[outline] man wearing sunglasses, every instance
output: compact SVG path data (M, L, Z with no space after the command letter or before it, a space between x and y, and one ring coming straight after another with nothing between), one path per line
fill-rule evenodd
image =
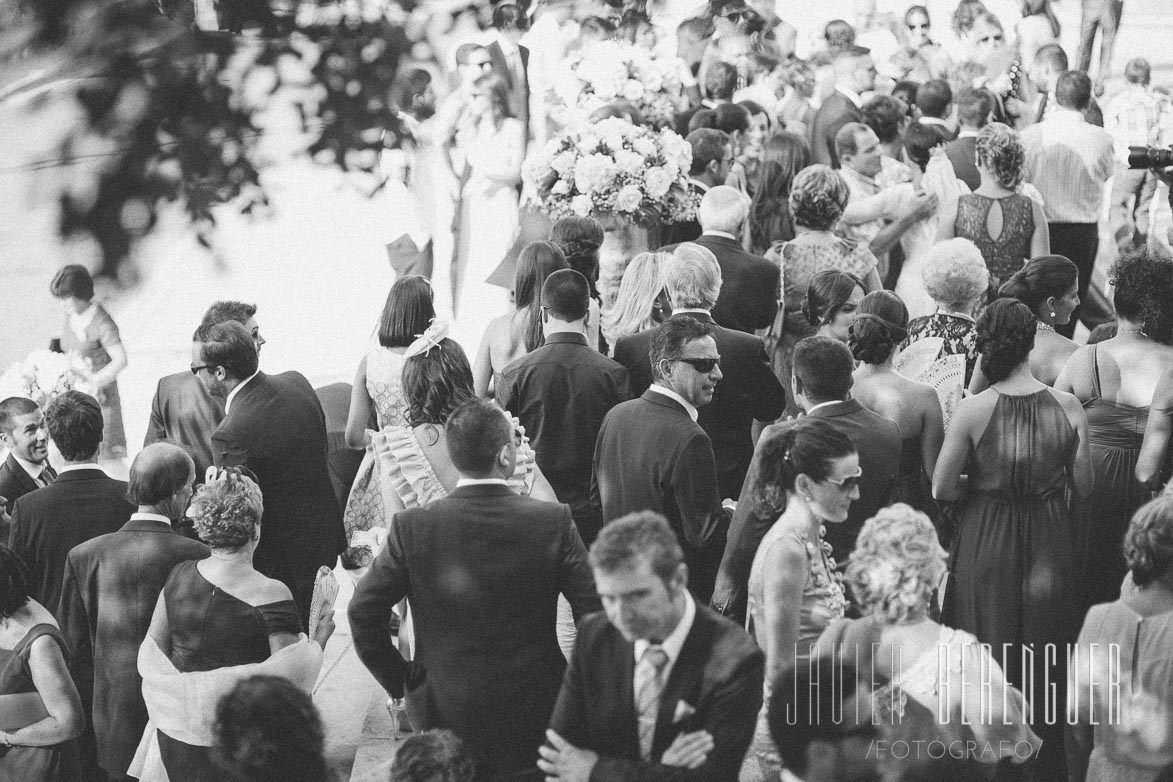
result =
M730 514L721 501L712 442L697 421L698 409L709 404L723 375L712 326L693 317L680 315L671 318L656 330L647 354L654 380L641 397L617 405L605 416L595 449L592 484L592 503L602 508L603 525L631 513L648 510L664 514L681 543L688 567L690 592L703 603L708 603L724 544Z

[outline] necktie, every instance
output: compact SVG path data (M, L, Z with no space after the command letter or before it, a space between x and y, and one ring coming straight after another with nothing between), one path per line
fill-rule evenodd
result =
M1040 101L1036 123L1044 120L1048 106L1049 93L1044 93Z
M37 483L42 487L48 486L55 479L56 474L51 467L46 464L43 468L37 479Z
M636 666L634 681L635 687L635 704L637 715L641 758L646 761L651 759L652 746L659 708L660 696L665 683L663 674L669 658L659 645L652 645L647 648Z

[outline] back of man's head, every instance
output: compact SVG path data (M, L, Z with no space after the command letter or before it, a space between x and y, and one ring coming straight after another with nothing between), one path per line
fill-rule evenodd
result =
M591 546L589 554L590 565L595 571L608 574L639 568L641 562L647 561L653 573L666 582L677 572L684 558L682 549L675 534L663 516L650 510L624 516L604 526Z
M749 199L737 189L726 185L717 185L706 192L702 198L697 213L699 223L704 231L720 231L736 235L747 217L749 208Z
M481 477L490 476L495 470L499 453L513 438L513 426L503 410L494 404L482 399L475 399L461 405L452 412L445 425L446 443L452 463L462 475Z
M684 346L692 342L712 335L712 329L708 324L686 315L672 316L656 329L649 350L649 358L654 378L660 381L664 376L663 362L678 359L683 353Z
M1127 82L1131 84L1148 85L1151 79L1151 67L1148 61L1143 58L1136 58L1129 61L1125 66L1124 75Z
M461 45L456 49L455 56L456 64L460 66L468 65L470 57L474 53L485 48L478 43L466 43Z
M924 116L942 119L947 118L953 98L952 90L947 82L943 80L931 80L918 87L916 103Z
M722 103L715 108L715 125L718 130L731 135L738 132L744 133L748 132L750 120L750 114L747 108L743 105L731 103Z
M234 321L243 325L257 313L257 305L236 301L217 301L207 309L200 324L217 324L229 321Z
M852 88L856 71L861 67L863 58L870 57L870 53L863 49L851 48L838 54L833 61L832 65L836 86Z
M978 130L987 125L995 104L993 96L986 90L982 88L966 88L959 93L956 100L958 109L958 118L961 126L969 129Z
M585 318L589 310L590 291L589 284L584 275L572 269L561 269L550 274L543 283L541 294L541 306L549 312L550 316L564 322L569 323L580 321Z
M707 72L705 82L705 91L709 98L715 101L723 102L731 101L733 95L737 88L738 76L736 67L726 62L719 61L712 64Z
M492 26L499 31L525 31L528 27L528 19L525 13L519 5L511 3L504 3L495 7L492 14Z
M688 134L687 140L692 150L692 160L689 173L693 176L701 174L711 162L724 160L726 148L731 144L728 135L718 130L707 128L701 128Z
M159 442L146 446L135 458L130 468L128 484L128 498L132 504L139 506L155 505L173 496L193 479L195 469L193 460L184 449L171 443Z
M866 134L869 130L868 126L859 122L849 122L841 127L836 133L834 143L836 154L841 161L845 156L858 154L860 134Z
M70 390L62 393L48 403L45 409L45 422L48 435L66 461L73 462L89 461L96 457L103 437L103 420L100 405L94 397L76 390Z
M1060 73L1068 70L1069 65L1067 55L1063 48L1058 44L1048 44L1039 48L1036 53L1034 60L1035 67L1045 68L1055 73Z
M1091 81L1087 74L1081 71L1067 71L1060 76L1055 89L1055 100L1061 107L1078 111L1082 111L1088 107L1091 98L1092 88Z
M37 411L38 405L30 399L23 397L9 397L0 402L0 433L12 435L16 422L17 417L28 415Z
M850 661L824 655L804 664L785 668L774 683L767 707L767 723L776 746L780 749L786 767L802 778L806 773L810 756L807 752L816 741L836 745L850 734L851 722L858 720L871 721L871 711L863 708L858 716L851 704L861 686L857 670Z
M450 730L434 729L413 734L403 741L396 753L390 769L389 782L473 782L475 765L463 742Z
M674 309L697 309L712 310L718 299L722 282L720 267L713 253L705 247L692 243L680 244L664 263L662 272L666 291Z
M793 357L793 370L797 391L805 396L809 403L816 404L824 402L845 400L853 384L854 359L847 345L830 337L815 336L802 339L797 343Z
M224 322L202 324L193 335L193 341L201 344L201 360L213 367L218 366L223 367L230 378L239 381L247 378L257 371L259 359L255 343L251 335L239 321L229 320Z
M873 130L882 143L890 143L898 140L905 119L907 115L907 107L901 99L888 95L877 95L868 100L861 109L865 124Z
M856 38L856 31L850 23L841 19L833 19L826 24L824 30L824 40L828 48L835 50L847 48L853 46Z

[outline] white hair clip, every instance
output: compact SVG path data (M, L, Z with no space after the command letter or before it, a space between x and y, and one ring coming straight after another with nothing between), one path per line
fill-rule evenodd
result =
M422 335L418 335L404 353L404 359L427 353L432 349L438 347L448 334L448 324L446 320L437 317L432 319L431 323Z

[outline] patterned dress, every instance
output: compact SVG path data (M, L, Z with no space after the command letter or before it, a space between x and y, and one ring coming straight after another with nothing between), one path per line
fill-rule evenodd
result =
M1016 271L1020 270L1031 255L1031 243L1035 227L1032 202L1028 196L1015 194L995 199L975 194L967 194L959 197L955 225L955 236L970 239L977 246L985 261L990 274L987 300L992 301L997 298L998 290ZM990 211L995 202L1001 207L1003 218L1002 230L996 238L989 235L987 222Z
M111 363L111 357L105 348L121 343L119 329L105 309L99 304L93 304L86 311L74 317L67 318L62 334L61 349L66 353L76 353L89 360L93 371L98 372ZM103 416L103 436L99 457L104 460L114 460L126 458L127 449L118 385L116 379L100 390L97 396Z
M963 354L966 358L965 384L968 385L977 361L978 353L976 345L976 325L974 319L963 315L938 311L932 315L916 318L909 322L907 337L901 345L901 351L920 339L941 337L944 342L941 352L941 356L948 355Z

